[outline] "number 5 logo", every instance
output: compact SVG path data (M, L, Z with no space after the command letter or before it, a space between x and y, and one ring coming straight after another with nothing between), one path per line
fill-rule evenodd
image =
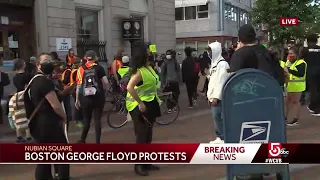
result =
M282 148L281 143L270 143L268 144L268 148L269 152L268 153L269 157L280 157L281 150Z

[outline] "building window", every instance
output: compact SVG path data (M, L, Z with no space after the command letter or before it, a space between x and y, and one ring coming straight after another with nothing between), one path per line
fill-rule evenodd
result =
M197 6L197 12L198 18L208 18L209 14L209 9L208 4L204 5Z
M184 57L185 57L184 52L184 43L182 42L178 43L176 43L176 47L177 59L180 63L182 62Z
M202 54L206 51L208 50L206 50L208 47L208 41L198 41L197 44L197 50L198 54Z
M196 47L196 42L194 41L192 42L185 42L185 47L197 48Z
M241 10L240 13L240 22L243 24L247 24L248 22L248 12L247 12L243 10Z
M196 6L191 6L189 7L185 7L185 20L187 20L196 19L196 15L197 17L196 12Z
M184 20L184 8L182 7L178 8L175 8L175 19L178 20Z
M176 20L176 21L183 20L190 20L197 19L208 18L209 16L209 4L205 4L207 5L194 6L184 7L176 8L175 10L176 16L175 14Z
M98 12L96 11L81 9L76 9L76 15L77 35L77 40L81 40L98 41L99 39L98 16Z
M230 19L228 20L235 21L236 23L238 16L238 8L234 6L227 4L225 4L225 12L224 10L225 15L225 19Z

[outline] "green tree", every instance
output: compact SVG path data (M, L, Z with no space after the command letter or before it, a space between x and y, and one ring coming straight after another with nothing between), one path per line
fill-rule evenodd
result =
M273 44L283 44L287 40L292 38L299 39L303 39L306 35L314 33L320 33L320 8L319 4L320 0L263 0L256 0L255 5L250 12L250 17L253 24L258 25L264 24L268 26L268 30L274 39L271 38ZM286 27L280 26L280 17L295 17L299 18L299 26L293 27Z

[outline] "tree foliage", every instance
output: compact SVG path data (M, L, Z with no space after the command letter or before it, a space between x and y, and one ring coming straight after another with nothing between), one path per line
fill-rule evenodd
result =
M267 25L269 31L275 39L273 43L278 43L282 44L286 40L293 38L297 39L301 39L305 37L310 34L316 33L320 33L320 0L264 0L256 0L256 2L250 13L250 17L253 24L258 25L264 24ZM286 27L280 26L280 17L295 17L299 18L299 26L293 27Z

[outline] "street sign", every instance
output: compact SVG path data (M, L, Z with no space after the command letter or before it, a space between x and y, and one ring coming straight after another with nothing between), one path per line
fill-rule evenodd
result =
M62 51L70 51L68 50L72 48L72 39L70 38L56 38L56 50L57 52Z
M286 126L284 117L283 98L283 93L281 88L276 80L267 74L261 71L253 69L245 69L233 73L227 80L224 86L222 101L222 108L224 124L224 139L226 143L264 143L273 142L286 143ZM273 173L281 174L284 180L289 180L288 165L273 165L227 165L227 179L230 180L235 176L241 176L254 174Z
M149 47L150 52L152 53L156 53L157 52L156 45L154 44L150 44Z

